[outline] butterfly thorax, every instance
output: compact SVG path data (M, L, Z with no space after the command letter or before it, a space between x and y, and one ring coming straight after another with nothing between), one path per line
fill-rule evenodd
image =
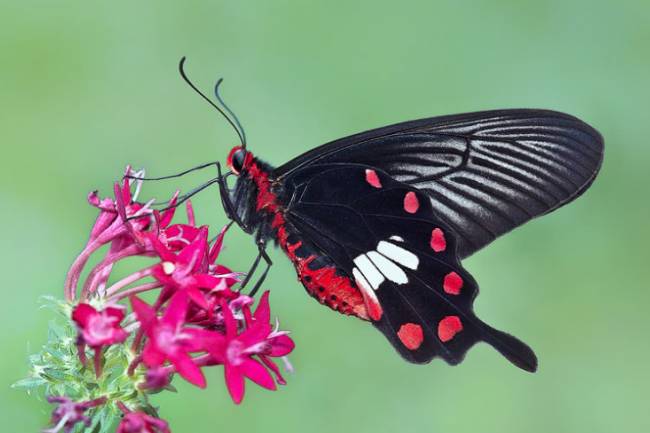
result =
M353 281L335 266L334 262L315 245L302 237L285 216L288 199L281 183L272 178L273 167L254 157L248 152L244 166L231 197L239 217L243 224L254 232L256 241L265 243L272 239L287 255L296 269L299 281L303 284L309 294L323 304L343 314L356 316L363 319L368 319L366 307L362 296Z

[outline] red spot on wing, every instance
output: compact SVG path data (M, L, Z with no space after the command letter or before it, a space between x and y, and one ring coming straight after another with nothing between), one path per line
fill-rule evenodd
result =
M430 243L431 248L436 253L444 251L446 248L446 241L444 233L440 228L435 228L432 232Z
M404 198L404 210L409 213L413 214L416 213L419 208L419 201L415 193L411 191L406 194Z
M418 349L421 345L423 341L423 331L421 326L417 324L411 323L406 323L401 326L397 334L401 342L410 350L414 350Z
M458 316L446 316L439 322L438 327L438 338L443 342L447 342L454 338L454 337L458 332L462 331L463 327L461 320Z
M371 169L366 169L365 172L365 176L367 183L376 188L381 188L382 186L381 182L375 170Z
M449 294L456 295L460 294L461 289L463 286L463 281L461 277L455 272L450 272L444 277L443 284L443 288L445 292Z

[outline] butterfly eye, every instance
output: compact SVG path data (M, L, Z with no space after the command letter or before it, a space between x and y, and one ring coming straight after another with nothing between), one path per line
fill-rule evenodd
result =
M228 164L232 171L235 175L239 175L243 168L247 151L240 147L233 149L228 159Z

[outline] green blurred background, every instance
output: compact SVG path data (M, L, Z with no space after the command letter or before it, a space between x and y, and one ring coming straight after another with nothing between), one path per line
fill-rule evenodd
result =
M0 407L3 431L35 432L48 421L49 406L8 386L26 374L26 356L41 346L51 314L38 309L39 296L60 293L65 270L84 243L95 212L85 204L85 192L97 188L106 193L127 163L147 167L149 174L166 174L224 156L237 139L222 120L181 81L175 68L181 55L188 55L187 72L203 88L209 90L218 76L226 77L223 93L245 123L251 149L275 165L325 141L384 124L432 115L505 107L547 107L577 115L598 128L606 139L606 159L601 174L589 192L577 202L508 235L464 262L483 288L475 307L481 318L528 341L540 358L540 371L533 375L517 370L486 345L475 346L463 364L452 369L439 360L425 367L406 364L371 326L324 309L305 294L287 260L274 251L275 265L265 286L273 289L272 306L297 342L289 385L274 393L249 385L244 403L237 408L228 397L219 368L208 372L209 388L205 392L178 382L180 393L155 397L175 432L259 431L274 432L650 432L648 280L649 203L647 189L650 154L647 129L650 122L650 2L644 1L330 1L41 2L4 0L0 5L0 105L2 268ZM227 240L226 264L243 271L255 253L250 239L235 229ZM224 217L214 189L195 200L200 221L221 225ZM144 195L164 197L177 186L188 189L207 177L208 173L145 189Z

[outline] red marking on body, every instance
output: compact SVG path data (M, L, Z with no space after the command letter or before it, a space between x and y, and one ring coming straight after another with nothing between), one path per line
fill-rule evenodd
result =
M302 240L289 245L288 240L290 233L276 194L272 190L272 182L267 172L256 164L252 154L247 152L244 165L248 174L255 184L257 188L256 210L273 214L272 228L276 230L276 234L279 245L285 252L295 267L299 279L309 293L321 303L341 313L348 315L354 315L365 320L369 320L369 313L363 296L354 283L347 276L337 275L335 267L324 267L314 270L307 265L318 257L314 255L304 258L298 257L295 252L301 246ZM373 305L373 314L381 316Z
M256 210L259 211L263 210L273 214L282 216L278 212L279 207L277 197L271 190L271 183L267 172L261 169L253 160L246 169L256 185L258 190L256 203ZM245 163L247 163L249 155L252 159L252 155L249 151L246 156Z
M462 323L459 317L454 315L455 316L446 316L439 322L438 327L438 338L443 342L447 342L454 338L458 332L462 331L463 327Z
M446 240L443 231L439 228L434 228L431 235L430 245L433 251L437 253L446 250Z
M412 214L416 213L419 208L419 201L415 193L411 191L406 194L404 198L404 202L403 206L405 211Z
M406 323L401 326L397 334L402 344L410 350L414 350L418 349L421 345L423 341L423 331L421 326L417 324L411 323Z
M230 169L234 171L233 168L233 155L239 150L243 148L240 146L236 146L232 148L229 153L226 160L226 164Z
M227 157L226 163L230 170L237 175L241 173L233 167L233 160L234 154L238 151L244 148L241 146L236 146L231 149ZM253 162L254 157L250 152L246 152L243 165L242 164L242 169L246 168L247 169L249 165Z
M449 294L456 295L460 294L461 289L463 286L463 281L461 277L455 272L450 272L444 277L443 284L443 288L445 292Z
M381 182L375 170L371 169L366 169L365 172L365 176L367 183L376 188L381 188L382 186Z

